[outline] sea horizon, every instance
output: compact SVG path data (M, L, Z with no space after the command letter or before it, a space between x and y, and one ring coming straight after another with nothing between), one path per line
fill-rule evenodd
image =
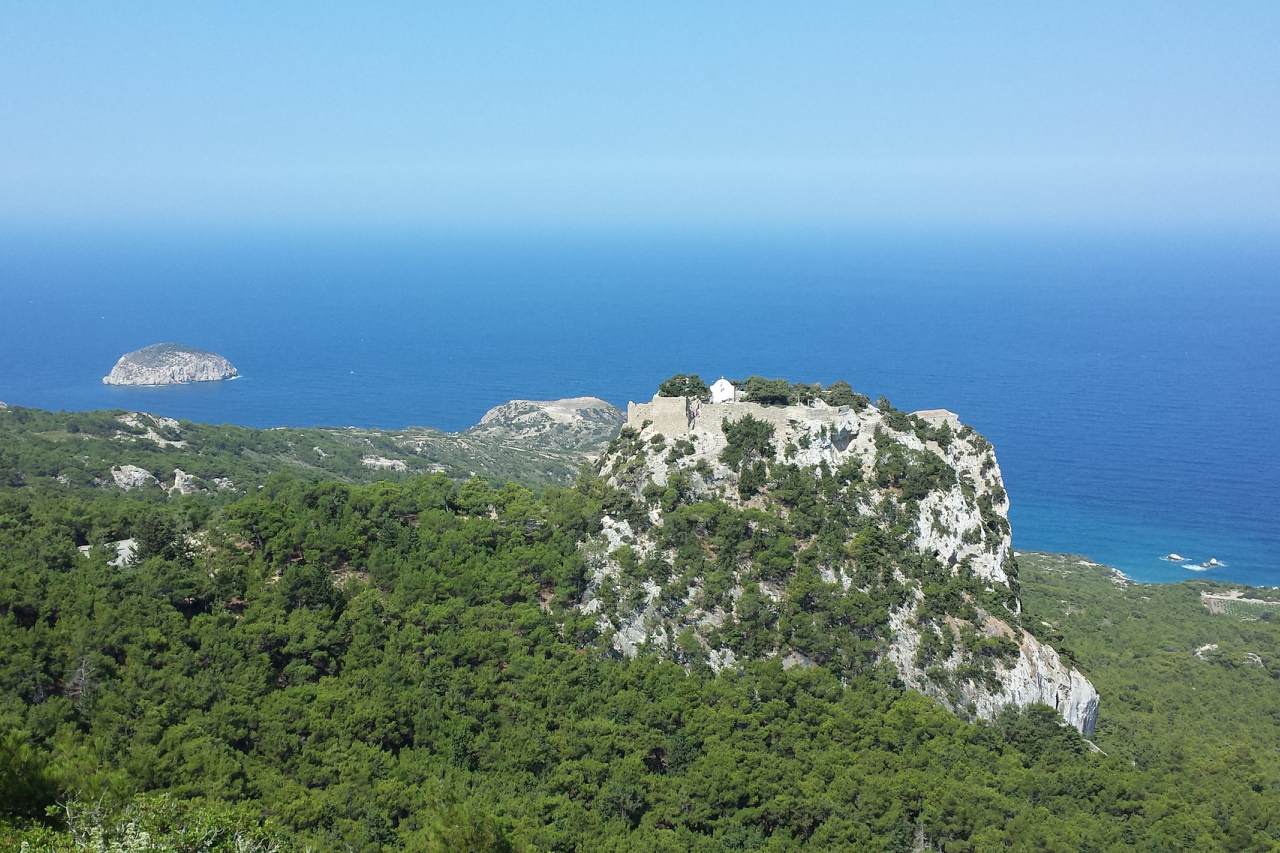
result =
M841 378L874 398L882 394L902 409L950 408L994 442L1010 494L1015 548L1080 554L1145 581L1216 579L1267 586L1280 584L1278 440L1267 425L1280 418L1280 356L1272 329L1280 315L1276 243L1259 237L1142 235L980 231L775 234L753 237L654 234L565 236L540 241L495 234L331 238L242 234L32 237L0 248L0 401L55 410L134 409L197 421L246 425L465 429L491 407L509 400L598 396L618 406L650 398L659 381L676 371L735 377L756 374L827 383ZM236 382L161 388L111 388L100 381L123 352L168 340L219 351L242 371ZM1201 573L1161 559L1170 552L1227 564Z

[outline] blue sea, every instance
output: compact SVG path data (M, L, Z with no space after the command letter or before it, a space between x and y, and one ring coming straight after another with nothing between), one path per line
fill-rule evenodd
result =
M0 401L52 409L128 408L202 421L253 425L469 426L490 406L509 399L598 395L619 405L648 396L670 373L696 371L709 379L759 374L826 383L842 377L873 397L884 394L902 409L950 407L995 443L1011 498L1016 548L1075 552L1151 581L1209 578L1280 585L1280 245L1247 235L994 233L536 234L297 232L285 233L80 232L5 235L0 241ZM244 375L235 382L157 389L119 389L99 384L120 353L166 339L225 353ZM1228 565L1198 574L1160 558L1173 550L1198 562L1214 556Z

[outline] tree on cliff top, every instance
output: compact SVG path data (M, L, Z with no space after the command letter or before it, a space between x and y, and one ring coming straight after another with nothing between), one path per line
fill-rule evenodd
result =
M701 377L696 374L676 374L661 383L658 389L658 395L665 397L695 397L700 400L707 402L710 398L710 389Z

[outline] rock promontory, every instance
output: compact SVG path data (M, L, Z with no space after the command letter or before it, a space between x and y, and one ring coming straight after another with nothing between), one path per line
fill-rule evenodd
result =
M598 450L615 436L624 419L622 414L616 407L597 397L585 396L553 400L512 400L487 411L480 422L465 432L470 437L488 436L506 443L527 443L543 449L582 450Z
M581 611L596 616L598 630L622 656L655 650L687 665L722 670L750 659L775 658L784 666L820 666L845 679L890 663L900 684L935 698L964 717L993 719L1006 708L1044 704L1087 737L1095 730L1100 695L1086 677L1023 624L1006 491L992 445L948 410L898 411L886 399L874 404L846 386L819 387L752 378L743 389L690 384L687 396L655 396L651 402L628 404L626 427L596 463L600 476L620 494L582 549L587 567Z
M238 376L238 370L224 357L216 353L169 342L154 344L121 356L109 374L102 379L103 384L129 386L153 386L224 380Z

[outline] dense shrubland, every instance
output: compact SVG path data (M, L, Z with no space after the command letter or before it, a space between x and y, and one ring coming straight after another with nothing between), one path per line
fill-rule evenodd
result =
M603 512L640 520L647 510L591 477L547 492L432 476L364 486L277 478L235 503L25 487L0 492L0 847L136 844L141 833L174 849L433 849L437 850L856 849L1267 849L1280 839L1280 777L1275 750L1275 626L1259 623L1241 642L1265 654L1272 669L1199 662L1172 671L1126 655L1098 648L1120 619L1172 628L1135 596L1089 598L1089 617L1058 618L1053 608L1071 605L1069 587L1029 598L1030 623L1049 622L1108 693L1097 752L1043 707L974 726L894 684L893 674L874 662L868 635L892 601L891 573L879 585L886 597L838 603L791 545L800 529L819 547L851 552L865 572L884 571L903 556L882 528L841 529L818 491L858 488L852 476L796 477L779 464L767 486L788 509L789 527L758 511L684 500L677 483L659 535L679 556L674 571L698 570L714 580L719 562L744 555L763 577L792 575L791 608L777 614L758 601L722 630L746 658L783 636L830 666L784 670L778 661L757 661L714 676L688 643L686 667L651 653L626 661L611 653L594 620L571 607L583 593L584 559L577 542L596 531ZM1235 727L1222 740L1170 698L1186 688L1167 674L1193 678L1212 665L1215 704ZM921 619L939 620L983 591L963 574L935 573ZM104 548L82 557L75 547L127 536L145 543L135 565L111 568ZM635 579L657 570L634 553L626 566ZM1250 688L1233 697L1236 671Z

